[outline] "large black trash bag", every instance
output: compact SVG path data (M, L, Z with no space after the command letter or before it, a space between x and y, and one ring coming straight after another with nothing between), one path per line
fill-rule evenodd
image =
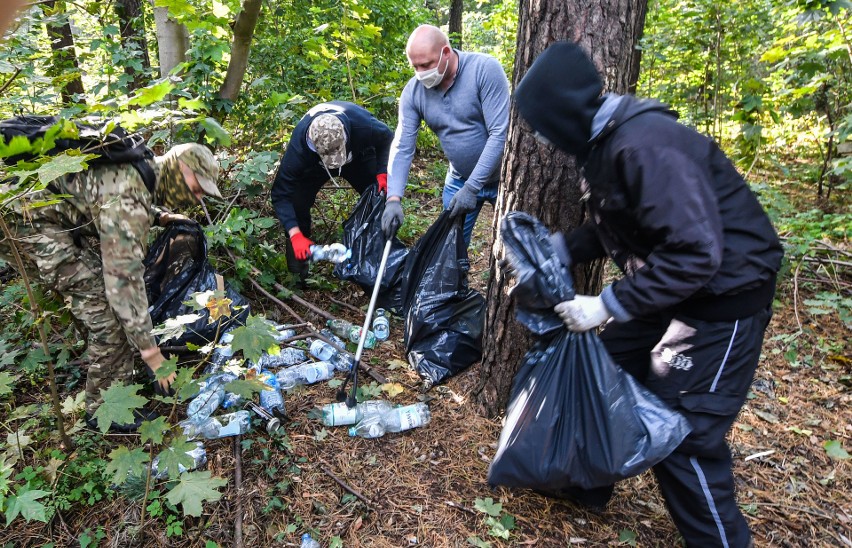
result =
M213 323L208 323L209 311L205 309L197 312L183 303L194 293L217 289L216 272L207 259L207 243L202 227L195 222L174 222L169 224L151 246L144 261L146 271L144 277L149 305L148 311L155 325L180 315L196 313L203 317L186 326L186 332L178 338L169 340L169 344L178 345L190 343L203 345L215 338L217 331L221 334L236 325L242 325L249 313L248 301L228 284L224 284L225 296L231 300L232 317L221 317Z
M428 388L463 370L481 359L485 301L482 295L468 287L467 276L470 266L463 237L462 216L452 222L446 210L412 248L407 259L402 294L405 319L405 347L408 360L424 381L424 385Z
M572 487L590 488L601 487L640 473L664 459L679 446L691 429L685 418L665 405L660 399L614 363L595 332L576 334L560 328L538 341L527 354L514 380L504 426L488 475L489 484L529 488L555 496ZM570 276L554 267L545 228L527 214L512 212L502 223L501 232L510 262L519 260L510 266L522 276L522 285L513 291L517 308L522 310L537 328L551 324L542 305L518 300L521 295L548 303L558 302L561 295L573 295ZM533 269L540 258L543 269L532 276L524 269ZM560 320L549 304L553 322Z
M379 193L377 185L371 185L362 195L350 216L344 221L342 243L351 250L352 254L348 261L338 264L333 271L334 275L340 279L354 282L368 292L372 292L380 265L386 240L382 232L381 221L385 205L385 197ZM397 312L401 310L402 299L401 294L403 269L408 252L407 248L398 238L394 237L377 298L377 305Z

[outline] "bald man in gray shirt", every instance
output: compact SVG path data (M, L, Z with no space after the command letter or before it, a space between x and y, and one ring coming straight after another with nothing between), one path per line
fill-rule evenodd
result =
M474 224L485 201L495 204L501 160L507 132L509 108L509 83L497 59L485 54L462 52L451 48L447 37L439 28L429 25L421 25L411 34L406 49L406 54L416 74L406 85L400 98L398 123L391 148L388 169L388 199L382 222L386 237L392 237L403 222L401 203L415 151L416 138L423 120L435 132L450 162L443 192L444 208L450 210L452 218L465 214L464 241L469 245Z

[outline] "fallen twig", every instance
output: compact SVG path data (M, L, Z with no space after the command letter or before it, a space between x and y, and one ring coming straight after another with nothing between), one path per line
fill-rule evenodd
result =
M338 305L346 308L358 314L363 314L364 311L355 306L345 302L337 300L332 297L328 297L330 301Z
M325 464L321 464L320 467L322 471L330 477L337 483L346 490L359 499L364 502L371 510L372 502L363 495L358 491L353 488L330 471Z
M233 444L235 475L236 509L234 540L234 544L235 548L243 548L243 533L242 529L243 513L241 491L242 478L241 457L241 436L238 435L233 438Z

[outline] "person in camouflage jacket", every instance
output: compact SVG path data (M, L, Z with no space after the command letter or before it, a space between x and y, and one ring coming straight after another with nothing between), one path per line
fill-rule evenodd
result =
M102 401L100 392L115 381L129 382L134 372L134 348L139 351L151 375L160 368L164 359L151 333L152 327L143 277L149 230L154 222L162 226L185 217L168 211L196 205L204 194L222 197L216 185L218 165L212 153L204 146L192 143L175 146L162 156L149 160L157 178L153 196L137 170L129 164L94 166L83 172L54 180L49 189L19 200L2 212L29 278L62 295L73 316L87 329L89 368L86 383L86 411L89 418ZM3 238L0 242L0 258L15 266L9 240ZM51 191L64 197L52 205L30 208L27 203L46 199ZM174 374L155 383L155 388L167 392L174 378Z

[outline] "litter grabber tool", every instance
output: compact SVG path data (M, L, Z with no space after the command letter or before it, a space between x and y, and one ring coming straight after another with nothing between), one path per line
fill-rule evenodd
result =
M385 244L382 256L365 319L364 323L361 329L359 341L351 369L346 379L337 394L338 401L346 401L347 407L352 408L356 406L356 398L358 375L358 370L362 353L364 348L376 302L383 278L391 249L392 240L388 239ZM352 386L351 391L347 398L346 391L346 384L351 378L352 382Z

